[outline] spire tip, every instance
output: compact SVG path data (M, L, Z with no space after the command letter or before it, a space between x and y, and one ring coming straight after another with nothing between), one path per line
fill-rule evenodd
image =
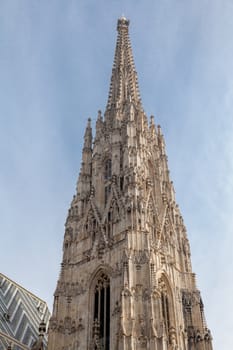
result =
M91 126L91 118L89 116L87 126L89 129Z
M101 110L98 110L98 118L96 119L101 120L102 118L102 114Z
M117 26L117 30L119 31L123 29L128 29L130 21L123 15L118 19Z

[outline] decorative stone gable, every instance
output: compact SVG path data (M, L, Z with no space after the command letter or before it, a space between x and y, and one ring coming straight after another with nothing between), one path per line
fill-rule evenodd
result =
M122 16L117 23L118 35L107 106L103 117L98 111L95 136L93 140L90 118L85 133L81 168L77 184L77 191L72 200L65 226L62 266L54 296L53 314L50 321L48 350L114 350L139 350L143 349L166 350L212 350L211 337L205 321L202 300L196 286L190 259L190 249L185 227L175 197L173 185L170 179L164 140L160 127L155 124L153 116L148 120L143 110L139 92L137 74L135 69L129 35L129 21Z

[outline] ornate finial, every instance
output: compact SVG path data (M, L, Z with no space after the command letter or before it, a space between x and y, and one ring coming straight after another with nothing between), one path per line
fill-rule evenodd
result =
M40 336L44 336L44 335L46 331L46 325L44 321L45 320L42 320L39 326L39 334Z
M96 119L102 120L102 114L101 110L98 110L98 118Z
M46 323L45 325L44 319L43 319L40 324L39 327L39 336L38 338L32 346L31 350L44 350L44 346L43 343L44 339L44 335L46 332Z
M129 25L130 21L126 19L126 17L122 15L118 20L117 27L118 32L122 29L124 29L128 30Z
M86 129L84 137L84 148L91 148L92 144L92 135L91 122L91 118L88 118L87 126Z

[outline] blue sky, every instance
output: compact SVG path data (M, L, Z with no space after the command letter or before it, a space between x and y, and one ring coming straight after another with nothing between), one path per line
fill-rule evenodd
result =
M74 193L79 169L84 130L88 117L96 118L98 109L105 110L116 39L116 20L123 14L130 19L130 34L143 104L148 117L153 113L157 124L161 125L165 137L171 177L174 182L177 200L186 224L191 245L193 268L197 275L197 283L203 297L208 325L213 334L215 349L228 350L232 348L233 270L232 248L233 244L233 120L232 116L233 110L233 2L229 0L163 0L132 0L124 1L64 0L16 1L0 0L0 9L0 213L1 250L0 261L1 271L48 302L51 310L53 295L60 267L64 224L70 202Z

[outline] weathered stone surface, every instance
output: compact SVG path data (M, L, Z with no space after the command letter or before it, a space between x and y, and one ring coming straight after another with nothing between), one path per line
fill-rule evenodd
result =
M164 140L160 127L156 126L152 116L149 124L146 116L142 108L128 32L129 21L122 17L118 22L118 35L109 96L104 119L99 110L96 125L96 135L93 143L91 124L89 119L85 134L81 170L77 185L77 190L68 213L64 238L62 267L54 297L54 307L49 329L49 341L48 350L106 349L135 350L144 349L167 350L177 349L184 350L212 350L211 337L204 320L203 304L192 273L189 244L183 220L175 200L173 185L170 179ZM101 314L102 306L107 319ZM110 324L110 332L106 324Z

